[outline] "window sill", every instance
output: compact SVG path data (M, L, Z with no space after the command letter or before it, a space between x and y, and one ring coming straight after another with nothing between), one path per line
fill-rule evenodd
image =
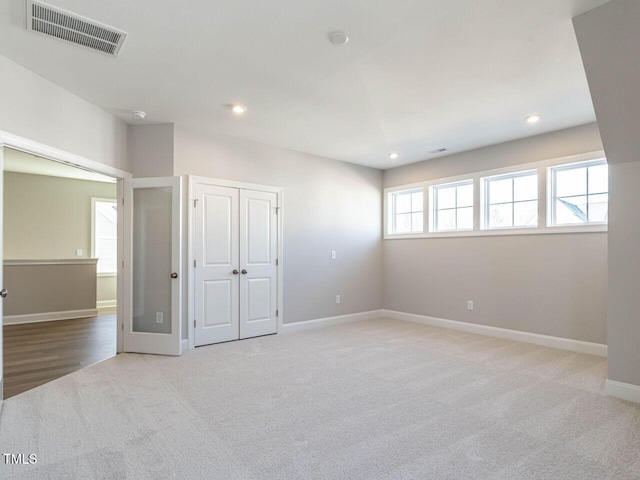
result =
M608 225L581 225L579 226L566 226L550 227L528 228L483 230L465 231L433 232L418 234L385 234L383 238L385 240L420 239L446 238L467 237L513 236L514 235L541 235L564 234L599 233L608 233Z
M113 277L117 276L117 272L99 272L98 274L97 272L97 277Z

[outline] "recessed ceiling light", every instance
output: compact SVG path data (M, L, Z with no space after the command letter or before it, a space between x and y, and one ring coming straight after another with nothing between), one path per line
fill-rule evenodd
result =
M396 160L399 156L400 155L396 152L392 152L388 154L389 159L394 160Z
M330 42L334 45L342 45L346 44L349 40L349 37L343 32L337 31L335 31L328 34L328 38Z
M132 111L132 116L137 119L143 119L146 117L146 113L143 111Z
M526 116L525 119L526 122L532 124L536 123L540 121L542 117L542 115L538 114L531 114L533 115Z
M247 111L247 107L242 105L233 105L231 108L234 113L237 114L243 114Z

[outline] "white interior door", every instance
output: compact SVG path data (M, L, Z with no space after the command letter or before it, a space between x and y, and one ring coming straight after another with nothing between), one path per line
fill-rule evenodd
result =
M181 294L182 290L181 267L181 227L182 197L181 178L177 177L161 178L141 178L125 180L125 234L124 262L127 273L125 277L125 299L123 326L123 348L125 352L132 352L171 355L181 355Z
M195 332L194 339L197 346L239 339L239 189L197 183L195 187L194 195L195 203L195 272L194 276L195 292L194 316L195 320Z
M278 250L277 193L246 190L240 190L240 197L240 314L240 339L276 333L277 329L277 255Z
M3 396L3 326L3 303L2 299L7 296L7 292L4 288L3 283L3 267L0 270L0 411L2 410ZM0 266L3 265L3 220L4 216L3 205L3 157L4 147L0 143L0 223Z

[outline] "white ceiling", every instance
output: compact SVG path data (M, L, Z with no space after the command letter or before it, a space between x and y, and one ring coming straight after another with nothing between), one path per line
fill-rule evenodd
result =
M428 152L443 147L452 153L596 121L571 20L573 16L607 2L603 0L194 0L189 1L129 0L50 0L46 2L123 30L129 34L117 59L25 30L25 0L0 0L0 53L70 91L133 124L130 110L147 111L146 123L174 122L277 146L384 169L439 156ZM334 46L327 41L328 32L343 29L351 39L345 46ZM244 117L234 116L227 105L242 102L249 108ZM544 116L538 125L526 125L522 118L534 112ZM386 158L391 150L401 155L395 162Z
M94 172L88 171L61 163L8 148L4 148L3 170L10 172L49 176L93 181L107 183L116 183L116 179Z

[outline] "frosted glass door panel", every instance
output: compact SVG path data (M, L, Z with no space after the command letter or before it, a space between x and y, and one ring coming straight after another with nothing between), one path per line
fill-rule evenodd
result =
M136 188L133 192L133 237L132 332L172 334L171 307L172 238L172 189L168 187L155 187L153 188Z

